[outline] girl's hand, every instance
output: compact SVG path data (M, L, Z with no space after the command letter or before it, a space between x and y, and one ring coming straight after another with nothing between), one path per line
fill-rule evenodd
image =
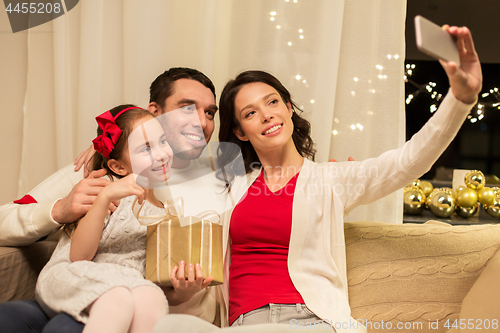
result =
M109 205L113 202L128 196L133 195L137 195L140 205L145 198L146 190L136 184L133 173L119 180L110 183L103 187L100 191L91 207L85 216L80 220L76 229L72 237L70 252L70 261L92 260L98 248L103 228Z
M458 47L460 60L460 68L455 62L449 61L439 60L448 76L451 89L455 98L467 104L475 103L482 88L482 73L480 64L469 29L466 27L460 27L444 25L442 28L451 34L456 41Z
M142 203L146 196L146 190L138 185L135 180L134 173L127 176L116 181L112 182L101 190L100 196L109 202L120 200L125 197L133 195L137 195L139 204L143 204Z
M183 260L179 265L179 267L175 266L172 270L170 277L173 285L173 289L171 288L165 292L170 305L177 305L185 302L192 298L195 294L208 286L212 281L214 277L209 277L204 280L201 266L198 264L195 265L191 264L187 267L188 271L188 279L185 278L185 263Z

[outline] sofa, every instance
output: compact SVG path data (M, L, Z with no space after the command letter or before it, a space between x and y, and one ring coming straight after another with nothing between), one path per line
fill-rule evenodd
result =
M363 321L369 332L447 332L454 320L458 319L463 299L481 274L490 260L500 247L500 224L483 224L463 226L453 226L440 222L430 221L424 224L405 224L397 225L381 222L353 222L345 223L345 234L349 299L353 318ZM26 247L0 247L0 302L21 299L32 299L37 276L55 247L57 241L45 240Z

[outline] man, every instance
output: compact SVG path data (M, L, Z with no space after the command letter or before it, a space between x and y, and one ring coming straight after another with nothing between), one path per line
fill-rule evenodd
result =
M72 166L67 166L48 178L27 195L21 199L0 207L0 227L2 231L0 238L0 246L20 246L29 244L57 229L63 224L75 221L87 212L102 187L106 186L109 181L101 178L104 174L103 170L95 171L84 180L81 173L72 172ZM215 101L215 88L212 82L202 73L193 69L183 68L172 68L155 79L150 88L150 103L147 109L157 116L184 106L195 104L199 120L198 126L193 126L194 130L203 133L205 139L208 143L214 129L214 118L217 108ZM190 156L176 154L173 167L182 168L189 165ZM184 137L178 140L179 148L174 148L174 154L188 149L190 133L185 133ZM115 207L110 206L110 210L114 211Z
M102 178L105 174L104 170L93 171L85 180L82 173L73 172L73 166L67 166L54 174L21 199L0 207L0 246L16 246L27 245L58 230L62 224L74 222L88 211L101 189L108 184L109 180ZM187 124L180 122L171 125L178 125L180 135L168 137L168 140L174 151L174 157L172 168L182 169L188 167L193 159L197 158L201 153L204 145L198 143L203 140L209 142L214 129L214 119L217 109L215 102L215 87L208 77L196 70L187 68L172 68L156 78L150 88L150 103L147 108L155 117L177 109L194 105L198 116L196 121ZM41 331L47 323L44 332L81 332L84 326L63 313L49 320L34 301L20 301L0 304L0 332L28 332ZM115 211L117 202L109 206L110 211ZM204 300L196 299L197 303Z

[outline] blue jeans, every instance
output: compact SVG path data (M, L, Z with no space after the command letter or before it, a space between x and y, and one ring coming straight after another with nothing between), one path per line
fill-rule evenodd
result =
M307 328L316 327L329 328L329 324L325 323L310 310L309 310L305 304L275 304L271 303L269 304L241 315L231 324L232 327L237 326L261 324L286 324L290 326L290 328Z
M82 333L84 325L66 314L60 314L51 319L45 314L36 301L32 300L23 300L19 301L13 301L0 304L0 333Z

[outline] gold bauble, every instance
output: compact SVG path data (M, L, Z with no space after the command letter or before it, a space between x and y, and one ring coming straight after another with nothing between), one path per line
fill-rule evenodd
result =
M484 205L491 205L494 203L496 194L495 193L491 188L487 187L483 187L477 191L478 199L478 201Z
M408 191L409 190L413 189L414 186L411 184L407 185L404 187L404 192Z
M491 205L485 205L483 206L485 211L491 216L496 218L500 218L500 195L497 195L493 204Z
M431 212L436 216L445 218L450 216L454 213L456 204L456 200L452 192L446 189L435 189L430 195L427 200L427 204Z
M498 187L494 186L496 187L491 187L491 188L495 194L495 195L499 195L500 193L500 187Z
M451 192L451 193L455 198L456 200L456 191L454 190L450 187L443 187L439 188L440 190L449 191Z
M457 204L456 206L456 210L455 210L458 215L464 218L468 218L474 216L478 210L478 208L479 206L477 202L473 207L469 208L466 208L461 206Z
M468 187L461 185L457 187L456 192L458 195L458 191L459 192L464 189Z
M434 189L432 184L430 182L426 181L420 181L419 187L423 192L425 196L429 196L430 194L433 190Z
M421 213L425 207L426 197L423 192L419 187L415 186L411 186L409 187L405 187L404 196L404 213L416 215Z
M419 187L420 183L420 181L421 180L417 179L415 180L409 185L414 186L415 186Z
M484 174L480 171L478 170L474 170L467 173L464 180L466 186L475 190L477 190L481 188L485 185L485 178Z
M457 195L457 204L465 208L470 208L474 206L477 202L478 201L478 197L477 193L474 189L470 188L468 188L461 190Z

